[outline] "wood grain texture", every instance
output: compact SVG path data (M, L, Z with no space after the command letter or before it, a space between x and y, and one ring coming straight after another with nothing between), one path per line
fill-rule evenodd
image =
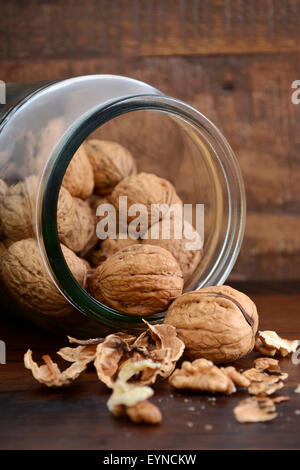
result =
M99 73L112 73L126 75L146 81L161 89L167 94L186 101L211 119L223 132L238 157L245 182L249 217L241 257L231 276L236 279L300 279L300 263L293 262L300 256L300 242L293 232L291 244L289 231L299 226L300 143L298 124L300 120L300 105L291 104L292 82L300 77L300 39L299 34L300 4L298 0L128 0L88 0L84 3L73 0L65 0L63 9L59 0L13 0L3 3L0 24L0 78L6 81L25 82L65 78L76 75ZM285 229L281 231L280 226L287 214L289 218ZM180 149L175 135L172 147ZM272 253L266 253L266 248L272 241ZM276 224L274 237L269 229ZM180 189L186 184L179 181ZM167 140L167 136L162 136L162 141Z
M298 0L112 0L86 0L82 2L75 0L65 0L62 4L60 0L11 0L1 4L0 59L70 58L105 57L113 56L122 57L137 57L183 55L242 54L300 50L299 36L300 6Z
M247 396L246 391L241 391L231 396L217 395L215 403L209 394L174 391L165 381L155 386L155 394L152 401L158 405L163 414L163 421L160 426L135 425L122 418L114 418L109 412L106 405L109 395L109 390L97 380L95 372L91 369L67 389L48 389L37 383L23 365L23 355L29 346L33 351L35 357L38 361L43 353L50 353L54 358L56 350L67 343L64 339L41 331L32 325L19 323L17 327L13 319L7 320L3 314L1 320L1 339L5 341L7 346L7 365L1 365L0 394L1 415L0 424L0 449L7 449L170 449L299 449L299 439L300 425L298 412L300 408L300 395L293 392L299 382L299 366L292 363L290 357L280 360L282 370L290 373L285 387L276 394L290 396L290 401L277 405L278 417L273 421L265 423L247 424L240 424L235 421L233 410L238 401ZM300 327L299 306L300 298L298 285L278 284L238 284L239 288L249 293L257 304L260 315L260 330L273 329L284 336L291 339L300 338ZM249 357L237 362L238 367L249 368L257 353L252 353ZM211 425L211 430L206 429L205 425Z

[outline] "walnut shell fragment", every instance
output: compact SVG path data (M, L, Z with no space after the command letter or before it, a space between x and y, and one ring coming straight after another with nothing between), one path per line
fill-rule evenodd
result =
M102 195L106 195L110 194L115 186L126 177L136 173L136 168L134 160L130 152L121 145L116 142L96 139L89 139L84 145L91 165L93 170L95 183L95 193Z
M66 188L72 196L77 198L86 199L93 193L94 185L94 176L93 169L90 162L85 149L84 145L81 145L75 153L70 162L63 179L62 186Z
M9 291L23 305L45 315L63 315L73 312L73 307L59 291L51 279L46 269L42 260L38 243L35 239L31 238L15 242L1 255L1 277L6 287ZM83 288L85 286L87 271L85 263L66 247L62 245L63 254L70 269L76 279Z
M272 399L266 398L260 398L252 397L241 401L239 403L234 409L234 414L237 421L241 423L260 422L268 421L273 420L277 416L275 404L274 404Z
M58 355L68 362L84 362L87 364L91 362L95 359L96 355L96 351L97 345L92 345L80 346L73 348L68 347L62 348L57 352Z
M169 382L174 388L181 389L185 389L230 394L236 392L235 384L244 387L249 385L250 381L239 373L232 367L224 368L219 368L212 363L212 362L205 359L198 359L192 362L184 361L180 369L176 369L173 374L169 378Z
M113 308L125 313L135 315L147 315L165 310L173 300L181 294L183 286L182 273L174 257L166 250L160 247L156 247L149 245L133 245L119 251L114 255L109 258L100 266L96 269L94 273L89 279L88 287L89 291L96 299Z
M124 361L124 357L128 358L129 356L125 354L131 352L131 346L135 340L135 336L124 334L126 333L116 333L107 336L104 341L97 346L94 364L97 372L98 378L106 385L110 388L113 388L121 361Z
M45 365L39 366L32 358L32 351L28 350L24 356L24 364L27 369L31 370L34 378L39 382L49 387L60 387L69 385L76 379L77 379L86 368L87 367L86 363L82 362L75 362L68 368L62 372L60 370L56 363L51 360L50 356L46 355L42 357L44 361Z
M251 352L253 348L258 324L258 317L256 307L252 300L244 294L228 286L212 286L197 291L185 293L176 299L168 309L164 323L175 326L178 336L185 342L185 356L190 359L203 357L216 363L224 363L236 360Z
M191 276L199 263L202 256L202 250L203 242L200 236L188 221L184 221L184 225L180 218L174 217L170 217L170 232L165 232L164 225L166 222L166 218L150 227L143 237L142 243L149 243L167 249L174 257L177 261L182 271L185 283ZM168 235L168 238L164 239L161 234L164 233L164 236ZM199 247L193 249L190 247ZM157 236L157 239L152 237ZM177 225L180 229L176 228Z
M262 331L258 333L258 339L262 342L265 349L267 350L276 351L281 357L285 357L291 353L296 351L299 344L297 340L291 340L283 339L274 331L270 331Z
M142 211L145 216L145 221L141 225L140 232L142 236L154 222L158 222L167 215L172 204L178 204L182 208L182 201L178 196L172 183L151 173L146 173L142 172L132 176L128 176L117 185L108 199L114 205L119 215L120 203L120 196L127 196L127 205L128 209L135 204L143 205L147 211ZM128 219L128 223L132 222L136 215L129 214ZM130 233L130 224L128 228L128 233ZM123 231L125 227L121 227Z
M147 358L161 365L155 369L146 367L135 381L136 385L149 385L155 383L158 378L166 378L172 373L178 360L182 355L184 348L183 342L177 337L175 328L169 325L152 325L148 324L148 330L142 333L138 338L124 333L117 333L107 336L103 342L97 346L96 358L94 363L99 379L112 389L119 373L127 362L136 362Z

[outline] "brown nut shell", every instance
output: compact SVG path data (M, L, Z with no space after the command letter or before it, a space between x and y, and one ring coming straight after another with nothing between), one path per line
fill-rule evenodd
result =
M89 139L84 145L94 173L95 187L95 193L102 195L106 195L110 194L115 186L125 177L136 173L136 168L134 160L130 152L121 145L116 142L96 139Z
M144 234L142 243L152 244L167 249L174 257L177 261L182 271L185 283L190 278L199 263L202 256L202 249L192 250L188 248L192 241L196 245L202 246L202 241L199 235L188 221L184 221L185 227L190 230L187 232L182 231L181 238L175 238L176 232L174 225L174 222L176 225L176 218L172 217L170 220L170 235L168 239L163 239L162 236L163 221L161 221L149 228L147 232ZM155 239L151 236L151 232L158 230L159 239ZM194 236L192 240L188 239L184 233L193 233Z
M96 270L89 280L89 291L94 297L109 306L125 313L136 315L146 315L162 311L167 308L172 301L181 294L183 286L182 273L174 257L166 250L162 248L149 245L134 245L118 251L100 266Z
M34 176L28 176L25 180L20 182L15 185L9 187L2 198L0 198L0 217L4 234L11 240L15 241L34 236L34 219L35 203L38 186L38 177Z
M94 185L94 176L93 169L89 160L84 146L82 144L76 152L73 157L66 171L63 179L62 186L66 188L73 197L77 197L82 199L86 199L93 193Z
M184 294L174 301L167 312L164 322L175 326L179 337L184 341L186 347L185 354L190 359L204 358L217 363L224 363L233 361L246 355L253 349L258 325L258 317L256 307L252 300L244 294L228 286L213 286Z
M117 238L115 239L107 239L102 242L99 249L95 249L89 254L88 258L91 262L92 266L97 267L104 263L107 259L122 249L134 245L139 244L141 240L137 240L129 238L123 239Z
M127 196L127 205L128 209L135 204L140 204L144 205L148 213L148 219L147 226L141 228L141 235L146 232L153 222L153 220L160 221L168 212L169 206L173 204L178 204L182 207L182 202L177 194L173 185L168 181L153 174L143 172L126 178L117 185L112 193L109 197L109 202L111 202L119 214L119 196ZM160 210L157 208L151 208L151 204L158 204L163 205ZM137 216L128 216L128 223L129 223ZM153 217L151 221L151 213Z
M73 198L67 190L62 187L60 191L58 203L57 216L58 235L61 242L77 254L83 250L94 235L95 231L95 219L93 216L92 211L88 203L78 198Z
M44 265L42 260L38 243L35 239L31 238L15 242L1 255L1 277L6 287L15 298L23 305L46 315L60 315L72 312L73 307L58 290L49 276ZM62 245L62 250L67 263L74 276L81 286L85 286L87 271L85 263L66 247Z

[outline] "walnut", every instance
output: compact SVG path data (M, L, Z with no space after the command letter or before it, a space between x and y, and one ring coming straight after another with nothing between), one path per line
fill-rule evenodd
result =
M263 331L258 333L258 338L262 343L265 350L271 350L270 354L273 355L277 352L282 358L293 352L295 352L298 346L298 340L289 340L280 338L277 333L273 331ZM275 349L275 353L273 353Z
M0 201L2 200L6 193L8 188L7 184L1 178L0 181ZM1 219L1 216L0 219L0 239L1 239L5 236L4 229Z
M118 378L114 384L113 392L107 404L110 412L119 414L119 406L122 405L129 407L136 405L139 402L146 400L153 395L153 390L147 386L139 386L129 383L129 381L134 375L138 374L147 368L151 368L155 369L161 365L156 363L155 364L152 360L149 359L136 362L127 362L119 373Z
M90 292L95 298L109 306L125 313L136 315L146 315L162 311L167 308L171 301L180 295L182 291L183 285L182 273L174 257L166 250L160 247L156 247L149 245L133 245L119 251L114 255L109 258L100 266L96 270L89 280L88 287Z
M244 387L249 385L250 381L239 373L232 367L224 368L219 368L212 363L212 362L205 359L197 359L191 363L186 361L182 364L181 369L176 369L173 374L169 378L169 383L174 387L178 389L184 389L205 391L212 392L219 392L227 394L231 394L236 391L235 384Z
M11 240L16 241L34 236L34 224L35 202L38 186L38 178L35 176L30 176L23 181L25 182L20 182L15 185L8 188L4 196L0 200L0 217L4 234Z
M130 152L122 146L115 142L96 139L89 139L84 145L90 162L93 169L95 182L95 193L102 195L107 195L111 193L113 189L123 178L136 173L136 168L134 160Z
M141 423L156 424L160 423L162 419L162 415L159 409L155 405L151 403L147 400L144 400L126 409L126 413L133 423Z
M170 218L170 236L167 240L162 238L162 221L158 222L148 229L148 230L143 236L143 243L149 243L152 245L157 245L170 251L171 253L177 261L182 271L185 283L190 278L199 263L202 256L202 249L200 248L196 250L191 250L188 245L192 242L202 247L203 244L199 234L193 228L190 223L186 221L184 222L187 232L185 233L193 233L195 237L191 240L185 237L183 230L181 233L181 238L175 238L176 234L176 224L180 223L179 228L183 227L181 220L174 216ZM156 230L160 239L155 239L151 236L151 232L155 234Z
M91 209L87 203L78 198L73 198L65 188L61 188L58 201L57 214L58 237L61 242L76 253L81 253L89 242L94 237L95 231L95 221Z
M258 358L254 361L255 367L255 368L262 372L267 371L271 373L280 373L280 368L278 360L266 357L260 357L262 358Z
M175 328L169 325L152 325L148 324L148 330L140 334L138 338L134 336L123 333L117 333L107 336L104 341L99 341L97 348L95 361L94 363L99 379L109 387L113 387L120 371L128 361L135 362L148 358L161 365L157 369L145 368L134 382L138 385L146 385L153 384L159 378L167 378L173 371L177 361L182 355L184 348L183 342L177 337Z
M88 345L84 346L80 345L75 348L65 347L66 348L62 348L56 353L66 361L71 362L82 362L89 363L93 361L95 359L96 355L96 351L97 345Z
M275 412L276 408L272 399L266 398L262 398L253 397L240 401L239 403L234 409L234 414L237 421L241 423L254 422L262 422L271 420L277 417L277 413Z
M107 239L102 242L99 249L94 250L87 256L93 266L96 267L100 266L105 261L111 256L119 251L124 248L134 245L139 244L139 240L129 238L121 239L118 237L115 239Z
M117 333L108 335L102 343L98 344L96 351L94 364L97 372L98 378L110 388L113 388L117 375L121 361L128 357L127 353L131 351L131 346L135 340L135 336L124 334L126 333Z
M148 220L145 216L145 222L141 223L140 232L142 236L154 221L152 220L161 220L169 211L169 206L173 204L178 204L182 207L182 202L176 193L174 186L168 181L153 174L143 172L133 176L129 176L120 182L114 189L108 199L115 207L119 214L119 196L127 196L127 205L128 209L135 204L141 204L146 207L148 214ZM129 223L137 216L129 214L127 222ZM150 205L161 205L161 207L154 207ZM126 227L121 227L120 231L124 229ZM128 228L130 234L130 225Z
M74 362L72 365L62 372L60 370L56 363L51 360L50 356L46 355L42 356L45 364L39 367L37 363L32 359L32 351L28 350L24 356L24 364L27 369L31 370L34 378L39 382L49 387L58 387L70 385L74 380L78 378L81 373L86 369L87 365L85 362Z
M73 307L58 290L52 281L43 263L37 241L34 239L25 239L14 243L2 254L1 261L1 277L6 287L12 295L17 298L20 303L34 310L47 315L62 315L72 312ZM84 263L70 250L66 247L62 245L62 250L68 265L74 276L81 286L85 287L87 269Z
M246 355L253 349L255 335L258 324L258 317L256 307L252 300L244 294L228 286L212 286L193 292L185 293L174 301L167 312L164 323L175 326L179 337L185 342L185 356L191 359L203 357L216 363L223 363L233 361Z
M281 374L283 373L269 375L262 371L255 368L244 371L242 375L247 378L251 382L248 388L248 392L252 395L270 395L284 386L282 380L285 380L288 376L288 374Z
M66 171L63 179L62 186L66 188L73 197L77 197L82 199L86 199L93 193L94 185L94 178L93 169L89 160L85 149L82 144L74 155Z

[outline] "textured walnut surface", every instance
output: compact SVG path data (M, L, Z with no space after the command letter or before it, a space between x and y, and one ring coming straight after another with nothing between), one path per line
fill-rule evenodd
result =
M151 225L151 211L153 217L156 217L158 222L168 211L170 205L175 204L182 205L182 202L178 196L173 185L170 182L151 173L142 172L125 178L115 187L113 193L109 196L109 200L119 211L119 196L127 196L127 206L128 208L134 204L142 204L147 208L148 214L148 225L142 227L141 232L144 233ZM166 206L160 211L156 208L151 208L151 204L165 204ZM128 220L130 222L136 217L129 215Z
M17 297L20 303L38 312L48 315L59 315L71 312L73 308L69 302L62 295L58 290L51 279L44 266L37 241L34 239L25 239L14 243L1 255L1 277L7 289L12 295ZM85 286L87 269L84 263L70 250L66 247L62 245L62 250L67 263L75 278L83 287Z
M170 233L168 239L162 239L162 228L163 221L161 221L149 228L143 237L143 243L161 246L163 248L167 249L174 257L177 261L182 271L185 282L190 278L200 261L202 254L202 249L190 250L188 245L192 242L184 235L184 231L181 232L181 238L175 238L176 229L175 228L174 223L176 223L176 217L175 222L173 217L170 218ZM192 241L194 244L197 240L201 246L202 245L200 236L193 228L189 222L185 221L184 223L188 226L189 231L194 234ZM160 239L154 239L152 235L157 231Z
M62 187L59 195L57 211L57 223L59 240L69 248L76 253L82 252L95 233L95 219L93 216L92 211L88 203L78 198L73 198L66 188Z
M72 196L84 199L88 198L93 193L94 185L94 176L93 169L88 158L86 151L83 145L82 145L73 156L71 161L66 171L63 179L62 186L66 188Z
M115 186L125 177L136 173L136 168L134 160L130 152L122 146L116 142L96 139L90 139L84 144L90 162L93 169L94 175L96 192L99 194L104 195L110 194Z
M244 294L227 286L206 287L198 291L186 293L174 301L167 312L164 322L175 326L179 337L185 342L185 355L192 359L203 357L216 363L229 362L242 357L253 350L258 323L258 317L256 307L252 300Z
M35 204L38 185L38 177L34 176L30 176L23 181L9 187L4 195L0 200L0 217L4 233L11 240L15 241L34 236L34 222Z
M91 294L97 299L114 308L126 313L138 315L145 315L162 311L167 308L171 301L181 294L183 286L183 280L181 271L174 257L166 250L160 247L156 247L151 245L133 245L118 252L97 268L95 272L91 277L89 281L89 289Z

